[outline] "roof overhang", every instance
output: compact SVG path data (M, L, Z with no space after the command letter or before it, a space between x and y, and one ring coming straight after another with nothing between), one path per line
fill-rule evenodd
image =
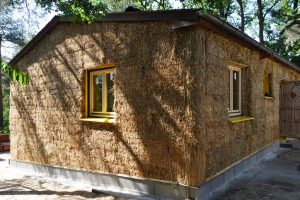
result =
M284 58L272 50L266 47L252 38L247 35L231 25L211 15L203 14L199 13L199 17L202 19L207 21L217 26L218 27L220 27L225 31L236 38L246 43L261 52L267 56L264 57L268 57L273 58L284 64L297 71L300 72L300 67Z
M269 57L273 58L278 61L299 72L300 72L300 67L290 62L273 51L271 49L267 48L247 35L237 29L229 24L211 15L207 14L203 14L198 10L186 10L183 9L179 10L156 11L146 12L129 12L111 13L94 22L137 22L164 21L171 22L172 29L178 29L193 26L198 24L200 20L204 20L218 27L222 28L223 31L237 39L242 41L257 50L261 52ZM66 17L55 16L14 58L9 62L12 66L16 64L37 42L57 24L62 22L75 23Z

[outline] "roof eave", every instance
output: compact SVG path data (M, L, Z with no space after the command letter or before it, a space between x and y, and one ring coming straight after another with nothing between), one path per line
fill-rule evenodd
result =
M183 28L189 26L195 25L198 21L198 17L197 10L183 9L179 10L158 11L140 12L131 12L111 13L105 16L100 19L94 22L128 22L149 21L174 21L174 24L171 25L173 29ZM8 63L11 65L15 65L27 52L37 42L55 25L59 22L74 22L70 18L63 16L56 16L51 19L51 20L24 48ZM185 21L187 23L181 23Z
M31 47L35 45L35 43L45 35L49 30L53 28L55 24L57 24L60 20L60 16L54 16L40 32L27 43L25 47L18 52L14 58L10 60L9 64L12 66L14 66L19 60L20 59L28 52Z
M197 10L171 10L167 11L163 11L141 12L132 12L112 13L96 21L99 22L123 22L152 21L172 21L172 28L175 29L182 28L194 25L198 23L199 18L207 21L217 26L221 27L228 33L232 35L236 38L241 40L258 50L274 58L280 62L297 71L300 72L300 68L296 65L283 58L273 51L267 48L250 37L229 24L211 15L201 13ZM39 40L59 22L73 22L66 17L55 16L15 57L8 63L13 66L39 41Z
M295 64L290 62L284 58L282 57L272 50L266 47L252 38L247 35L236 28L225 22L211 15L203 14L199 13L199 17L219 27L223 27L221 28L228 33L239 39L252 46L258 50L276 59L280 62L299 72L300 72L300 68Z

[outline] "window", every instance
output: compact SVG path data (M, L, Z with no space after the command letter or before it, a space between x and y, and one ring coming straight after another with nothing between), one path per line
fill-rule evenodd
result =
M88 72L89 79L88 86L89 90L88 101L89 116L94 117L113 118L114 116L114 101L115 97L114 92L114 85L115 69L113 68L108 68L104 69L98 70L93 70Z
M272 78L270 73L264 72L263 88L265 90L263 91L265 96L270 97L274 96L272 95L271 86L271 80Z
M241 69L239 68L229 67L228 71L230 80L229 83L229 90L230 88L229 95L230 98L228 108L229 116L236 116L241 115L241 73Z

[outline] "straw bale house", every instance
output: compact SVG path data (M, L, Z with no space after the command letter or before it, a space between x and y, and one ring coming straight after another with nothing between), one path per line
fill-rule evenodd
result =
M152 182L177 183L191 190L200 186L241 161L273 144L279 137L279 124L280 84L282 80L296 80L300 78L299 68L253 40L228 24L209 15L200 13L194 10L175 10L171 11L113 13L91 24L79 24L62 17L54 17L45 28L9 63L30 74L30 84L26 87L21 87L16 84L11 84L11 108L10 112L11 148L12 162L29 164L63 170L68 169L83 173L102 174L103 176L126 177L137 182L145 180Z

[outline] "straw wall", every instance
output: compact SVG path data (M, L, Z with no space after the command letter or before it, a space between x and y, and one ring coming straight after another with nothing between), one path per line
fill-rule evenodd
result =
M204 100L204 104L201 108L205 116L198 121L199 126L204 127L203 131L205 136L205 179L211 177L222 170L247 156L260 150L275 141L279 136L279 103L280 81L283 77L287 77L287 80L300 80L300 74L274 61L269 57L250 49L250 47L239 45L243 42L235 42L230 36L220 35L221 30L208 24L203 23L202 27L206 27L206 31L199 30L198 37L204 38L205 42L202 53L204 61L200 67L205 72L201 80L203 84L197 89L203 93ZM254 117L256 120L242 122L233 124L228 121L227 106L229 103L229 87L228 62L233 62L246 65L242 70L242 115ZM275 99L268 99L264 97L263 80L265 72L271 73L271 87L272 93Z
M26 68L30 75L31 80L29 87L23 88L13 85L11 92L11 112L12 158L14 159L70 168L98 171L116 174L122 174L188 183L192 177L189 171L201 171L201 167L191 165L192 160L190 154L193 137L191 133L191 124L185 123L190 117L186 94L189 90L188 85L190 81L188 71L189 49L184 44L188 42L189 38L186 31L174 32L169 24L161 23L98 23L91 25L79 25L68 23L58 25L52 32L44 37L17 65ZM84 122L80 121L85 112L85 70L107 64L114 64L116 68L116 96L115 109L116 115L115 124L107 124ZM197 173L198 179L202 178L204 173Z
M287 73L294 79L293 72L268 59L260 59L260 54L216 33L216 28L204 25L205 29L199 27L173 31L169 24L160 22L128 23L115 23L96 23L92 25L81 25L66 23L59 24L36 45L16 65L28 71L31 77L30 86L23 88L13 84L11 88L11 126L12 158L18 160L70 168L174 181L190 185L197 185L233 163L269 144L278 137L279 81L275 78L283 73ZM114 64L116 68L116 98L115 107L116 117L114 125L79 121L85 114L85 70L107 64ZM245 89L243 109L249 115L255 117L255 121L232 124L227 121L228 83L227 61L234 61L249 65L243 72L247 78L243 84ZM263 94L263 70L271 71L274 75L273 88L275 100L265 100Z

